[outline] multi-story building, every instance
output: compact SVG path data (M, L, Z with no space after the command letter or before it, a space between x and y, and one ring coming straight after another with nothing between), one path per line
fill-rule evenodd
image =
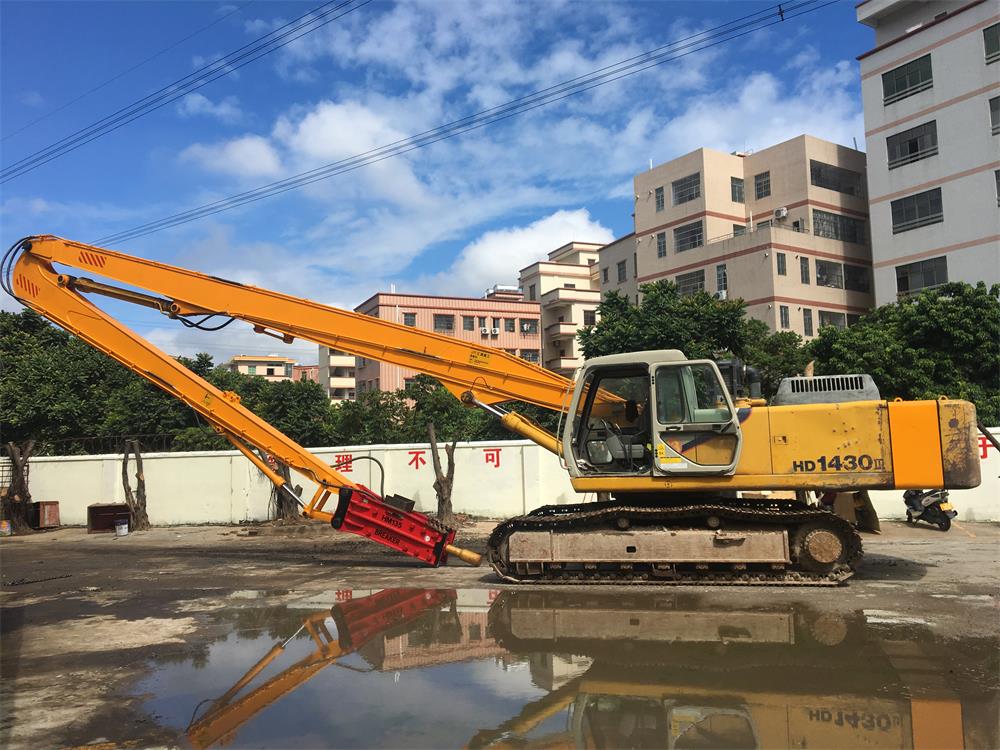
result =
M639 285L664 278L675 282L683 294L704 290L722 297L740 297L746 301L748 315L763 320L774 330L792 330L809 339L823 325L845 326L873 306L864 154L856 150L804 135L756 152L728 154L703 148L635 176L634 271ZM615 251L616 265L613 269L601 253L602 277L606 266L611 280L629 276L627 237Z
M354 356L320 345L319 350L318 381L327 391L329 398L335 402L350 400L354 400L356 387L355 375L356 371L356 360Z
M292 379L296 381L304 381L319 382L319 365L294 365L293 370Z
M550 252L546 261L539 261L521 269L519 283L529 302L539 302L541 326L541 361L544 367L570 376L583 360L576 339L579 328L596 323L596 311L601 297L600 280L598 276L598 253L602 245L573 241Z
M390 321L504 350L533 362L539 362L541 341L539 302L525 301L518 287L495 286L481 298L445 297L379 292L360 304L354 311ZM402 389L419 373L402 367L359 357L357 361L356 380L358 392L373 390L392 391Z
M295 360L291 358L271 355L267 356L245 355L236 355L227 363L227 367L233 372L238 372L242 374L261 377L273 382L292 379Z
M612 291L619 292L636 305L639 301L637 245L634 233L630 233L602 247L599 252L600 291L602 295Z
M885 304L905 295L949 281L1000 283L1000 128L1000 14L996 0L908 2L903 0L868 0L857 5L857 20L875 30L875 47L860 56L867 153L876 303Z

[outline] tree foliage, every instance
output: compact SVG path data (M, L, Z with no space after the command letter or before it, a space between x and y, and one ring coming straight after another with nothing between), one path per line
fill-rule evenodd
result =
M746 305L742 299L718 300L705 292L682 296L673 282L659 281L642 287L643 296L640 304L634 305L618 292L609 292L599 306L599 323L581 331L578 337L586 358L616 353L662 349L678 349L691 359L711 359L734 356L761 370L762 393L768 397L774 394L781 379L801 373L809 362L800 336L790 331L772 333L764 322L746 317Z
M981 282L975 286L962 283L950 283L878 308L849 328L823 327L810 345L817 374L866 373L872 375L884 398L932 399L942 395L969 400L976 404L979 418L991 426L1000 423L1000 284L988 288Z

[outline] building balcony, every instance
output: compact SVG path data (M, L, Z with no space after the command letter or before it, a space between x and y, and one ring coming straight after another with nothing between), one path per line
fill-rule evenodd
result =
M355 377L330 377L328 387L331 389L355 389Z
M353 355L347 354L330 354L330 367L354 367L354 359Z
M547 338L554 340L562 338L573 338L578 334L579 327L576 323L570 322L558 322L545 327L544 331Z
M551 290L541 295L540 299L540 303L543 308L551 308L568 305L577 304L598 304L601 299L601 290L561 288Z
M571 372L580 366L580 361L575 358L558 356L546 359L544 364L546 369L552 370L558 372Z

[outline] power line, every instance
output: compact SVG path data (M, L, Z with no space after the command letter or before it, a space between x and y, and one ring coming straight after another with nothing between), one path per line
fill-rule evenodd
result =
M6 183L117 129L257 60L367 5L374 0L330 0L317 8L215 61L90 125L67 136L51 145L8 166L0 174L0 184Z
M678 59L833 4L837 0L806 0L796 3L776 5L568 80L443 125L368 151L244 192L98 239L94 244L107 244L121 242L150 234L264 199L379 162L485 126L490 125Z
M257 0L247 0L249 1L177 41L99 84L12 132L2 136L1 140L5 141L27 130L42 121L58 113L143 66L169 52L198 35L236 14L242 12Z

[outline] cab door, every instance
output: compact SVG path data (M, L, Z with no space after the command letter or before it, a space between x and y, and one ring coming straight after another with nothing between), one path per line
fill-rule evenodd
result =
M655 365L651 368L654 398L652 426L653 446L653 472L662 475L726 475L734 472L741 453L742 435L737 413L715 362L704 360Z

